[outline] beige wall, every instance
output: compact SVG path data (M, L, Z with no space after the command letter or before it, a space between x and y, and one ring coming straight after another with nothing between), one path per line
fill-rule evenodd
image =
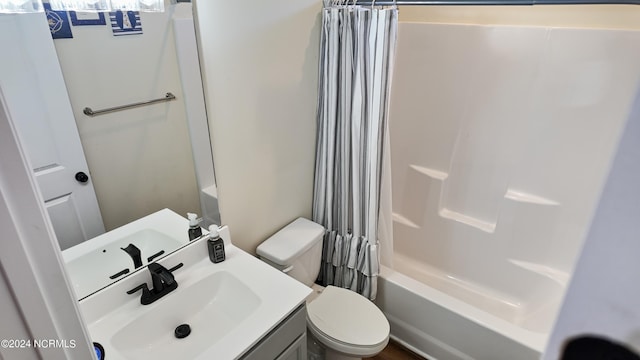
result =
M630 5L567 5L563 6L555 5L551 6L537 5L535 6L401 6L399 20L405 22L463 23L475 24L518 25L568 27L607 28L618 29L640 29L640 6Z
M59 39L54 41L101 211L107 231L166 207L186 216L187 211L199 213L200 207L177 60L171 20L173 9L168 0L165 13L141 13L142 34L114 37L107 15L107 26L72 26L73 39ZM89 106L94 110L162 97L167 92L172 92L178 99L174 101L92 117L82 114L82 108Z
M321 2L317 0L272 0L219 1L201 0L195 2L208 113L210 124L222 223L230 226L234 243L251 253L259 243L296 217L311 215L311 210L315 153L315 124L319 35L318 31Z

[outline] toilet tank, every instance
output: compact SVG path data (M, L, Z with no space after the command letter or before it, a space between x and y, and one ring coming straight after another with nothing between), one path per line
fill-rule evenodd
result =
M321 225L304 218L298 218L267 239L257 247L256 252L260 259L284 272L308 286L312 286L319 274L322 251L322 242L324 233L324 229Z

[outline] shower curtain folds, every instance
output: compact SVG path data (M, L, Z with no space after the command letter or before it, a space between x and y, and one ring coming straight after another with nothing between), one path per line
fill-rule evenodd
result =
M323 225L327 229L324 240L322 266L318 281L324 285L335 285L356 291L371 299L375 299L379 269L379 225L381 189L388 190L391 186L382 186L390 169L381 168L383 164L388 165L385 144L388 136L387 123L391 73L397 32L397 8L376 8L345 5L331 6L326 0L322 23L319 78L318 128L313 210L313 220ZM388 211L386 204L381 210ZM386 224L384 233L388 233Z

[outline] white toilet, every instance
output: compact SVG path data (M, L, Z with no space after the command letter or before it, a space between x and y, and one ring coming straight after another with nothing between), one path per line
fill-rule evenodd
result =
M316 292L307 299L307 330L324 348L327 359L357 359L374 356L383 350L388 343L390 330L389 324L383 313L368 299L352 291L328 285L321 293ZM316 289L318 285L313 285L319 273L322 251L323 227L307 219L298 218L258 246L257 253L260 259L284 272L308 286Z

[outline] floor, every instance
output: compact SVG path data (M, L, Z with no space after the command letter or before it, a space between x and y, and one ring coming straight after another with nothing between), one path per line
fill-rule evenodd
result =
M379 354L371 358L366 358L362 360L424 360L428 360L416 354L415 354L394 341L390 339L390 341L386 348Z

